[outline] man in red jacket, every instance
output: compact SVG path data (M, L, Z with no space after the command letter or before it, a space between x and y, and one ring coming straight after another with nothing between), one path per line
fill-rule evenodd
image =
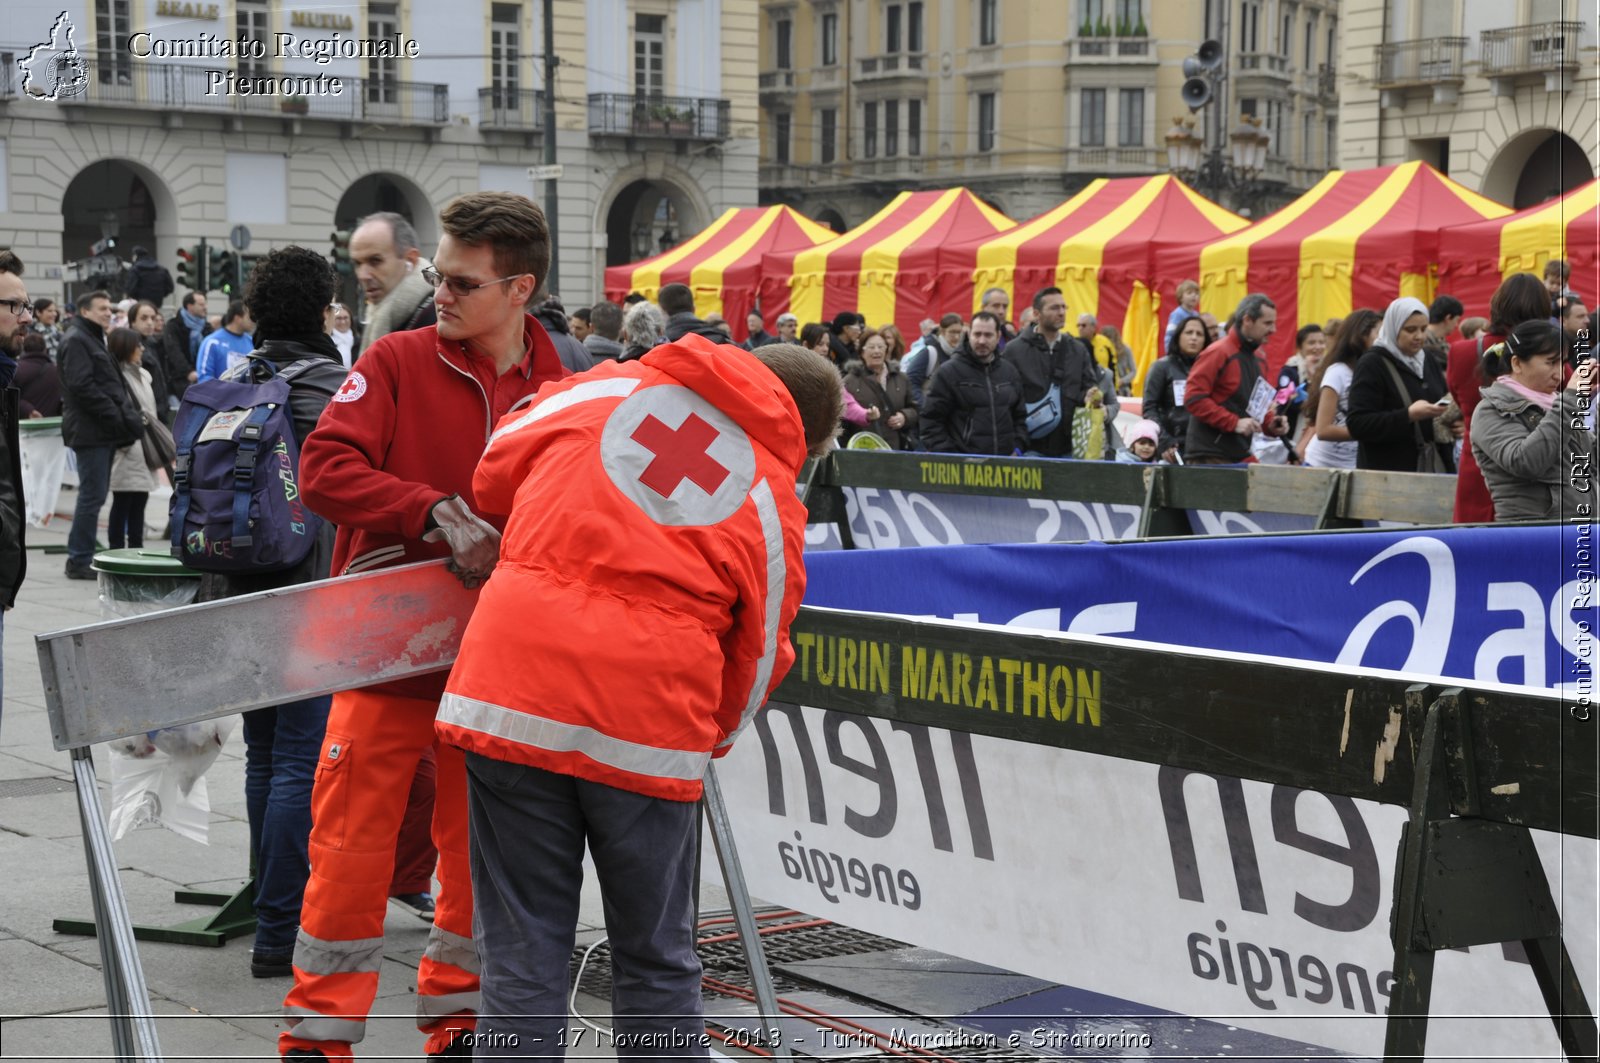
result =
M693 922L697 802L708 763L728 751L794 661L788 631L804 590L804 510L791 487L807 455L824 452L837 429L841 400L837 376L827 360L795 344L767 344L750 353L691 334L628 363L610 363L540 394L530 411L501 422L473 480L478 502L490 512L509 510L501 559L468 626L437 717L440 737L467 750L474 888L478 901L483 1000L476 1039L478 1057L560 1057L566 1025L568 974L587 842L599 876L614 971L613 1009L617 1056L707 1057Z
M1283 436L1288 430L1287 418L1275 414L1275 390L1267 377L1265 359L1257 351L1276 330L1276 306L1264 293L1247 294L1236 311L1232 330L1200 353L1189 373L1183 402L1191 415L1184 458L1188 464L1234 464L1250 459L1252 437L1260 431L1270 436Z
M366 350L302 450L302 490L309 507L338 526L332 571L342 574L444 556L469 588L486 580L498 557L499 531L478 515L471 476L496 420L528 402L541 385L565 375L549 337L524 308L547 275L551 253L548 227L540 207L520 195L486 192L460 196L443 209L436 265L422 272L435 289L438 325L384 336ZM443 679L430 677L335 694L312 794L311 867L294 959L295 984L285 1002L289 1028L278 1041L284 1058L350 1058L352 1044L361 1040L378 983L385 910L406 794L423 751L435 745L433 724ZM429 1056L471 1056L470 1047L455 1035L472 1029L478 1002L478 966L472 928L463 761L459 749L437 747L438 777L433 826L440 886L433 931L418 971L417 1018Z

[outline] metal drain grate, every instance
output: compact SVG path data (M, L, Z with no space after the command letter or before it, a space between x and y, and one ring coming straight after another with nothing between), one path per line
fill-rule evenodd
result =
M71 780L53 777L34 778L0 781L0 799L36 796L70 791L74 789L74 784Z
M770 968L781 964L906 948L903 942L865 933L834 922L763 934L762 943ZM746 990L752 987L741 944L737 939L701 943L697 948L706 976ZM934 1055L961 1063L1035 1063L1037 1055L1000 1045L950 1043L937 1049ZM612 984L609 944L601 944L591 953L578 984L582 993L604 1000L611 998ZM818 987L774 969L773 978L776 995L782 999L813 994ZM848 1053L851 1063L903 1062L906 1053ZM964 1027L908 1013L906 1017L922 1025L976 1034ZM786 919L761 919L762 929L793 923L812 923L811 916L799 915ZM733 933L732 923L702 929L700 938L714 938ZM707 1014L717 1014L716 999L723 999L736 1006L744 1003L733 997L720 997L707 989ZM578 978L578 966L585 950L581 947L572 954L568 977ZM758 911L763 916L776 909Z

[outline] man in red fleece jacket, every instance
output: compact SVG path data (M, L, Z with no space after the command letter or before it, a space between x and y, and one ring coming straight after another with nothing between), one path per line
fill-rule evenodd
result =
M338 526L332 571L341 574L443 556L468 587L480 586L498 559L499 529L477 515L471 478L496 420L530 401L541 385L565 375L549 336L524 309L547 275L551 252L548 226L539 206L517 194L486 192L460 196L444 208L436 263L422 274L435 288L436 326L384 336L367 349L302 449L302 490L309 507ZM387 895L407 790L424 750L435 746L434 720L445 677L438 676L335 694L313 790L309 880L294 958L295 985L284 1002L289 1023L278 1044L284 1058L350 1058L377 990ZM469 878L464 764L460 749L436 746L438 775L433 827L440 885L433 931L418 972L417 1019L431 1057L471 1055L457 1034L473 1029L479 985Z

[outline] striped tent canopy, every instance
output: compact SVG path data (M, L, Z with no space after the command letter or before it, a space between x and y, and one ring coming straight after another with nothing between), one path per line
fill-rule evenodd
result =
M809 249L768 253L762 263L761 304L769 314L789 310L803 323L829 321L841 311L862 313L873 327L895 322L909 340L916 337L921 319L937 315L941 308L935 303L939 248L946 243L971 241L1012 228L1015 223L963 188L902 193L866 222L828 242Z
M1160 300L1153 276L1157 251L1167 250L1193 270L1200 245L1246 227L1248 221L1209 201L1172 176L1095 180L1072 198L1040 216L1000 235L964 244L947 244L938 252L942 281L937 301L940 307L969 314L978 310L983 292L996 286L1009 292L1014 318L1040 288L1061 287L1069 308L1068 330L1072 331L1078 313L1093 313L1102 324L1116 324L1137 360L1136 383L1159 354L1162 322L1158 319Z
M1463 187L1423 162L1415 162L1358 171L1332 171L1298 199L1261 221L1200 248L1198 274L1185 273L1196 262L1193 249L1158 254L1157 281L1165 293L1188 275L1202 286L1202 309L1225 321L1247 293L1261 291L1273 299L1277 308L1277 328L1265 351L1274 370L1293 354L1295 330L1304 322L1322 322L1364 306L1382 312L1393 299L1409 294L1429 303L1436 292L1439 231L1449 226L1505 216L1509 209Z
M792 251L810 247L833 237L833 231L786 206L730 208L699 234L662 254L638 262L606 268L604 276L605 298L619 304L632 291L654 301L663 285L683 282L693 290L697 314L719 313L726 319L735 342L747 339L746 317L755 307L763 254L778 251ZM764 306L765 323L772 331L778 311Z
M1440 233L1439 256L1439 289L1461 300L1470 315L1487 316L1489 301L1500 281L1519 271L1541 275L1546 262L1554 258L1565 259L1571 269L1569 287L1590 301L1600 297L1600 181L1592 181L1557 198L1501 218L1452 227Z

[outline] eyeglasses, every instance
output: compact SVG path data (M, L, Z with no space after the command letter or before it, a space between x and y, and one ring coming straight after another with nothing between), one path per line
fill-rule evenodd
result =
M0 306L4 306L14 316L21 316L25 313L32 315L32 304L28 297L20 299L0 299Z
M520 273L476 284L472 284L457 278L444 276L435 268L430 266L421 270L421 276L430 286L437 288L443 285L454 295L459 298L466 297L474 291L494 284L508 282L532 274Z

